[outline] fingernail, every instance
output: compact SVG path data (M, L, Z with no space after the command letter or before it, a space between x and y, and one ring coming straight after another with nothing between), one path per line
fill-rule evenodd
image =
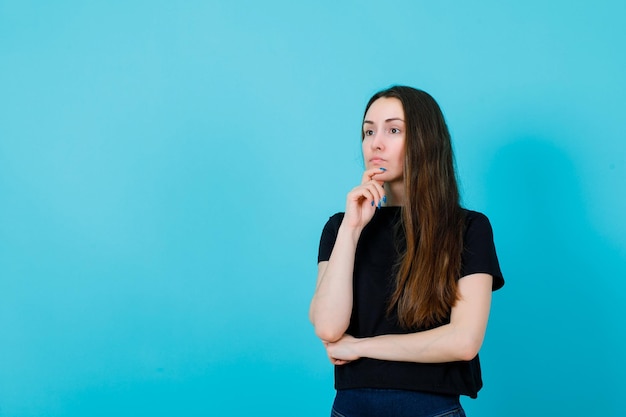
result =
M377 207L379 210L381 208L382 202L383 201L379 201Z
M386 168L382 167L380 167L380 170L384 172L384 171L388 170Z
M375 204L373 200L371 203L371 206L375 206L373 205Z
M383 196L382 201L384 204L385 202L386 204L387 200L386 196Z

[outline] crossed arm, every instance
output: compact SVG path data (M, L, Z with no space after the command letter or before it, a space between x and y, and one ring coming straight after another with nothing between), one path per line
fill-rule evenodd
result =
M490 310L492 287L492 276L484 273L471 274L460 279L458 283L459 299L452 308L450 323L431 330L416 333L385 335L358 339L346 334L352 307L352 287L351 274L349 279L337 280L337 273L342 269L341 265L345 262L343 273L355 260L342 258L340 264L333 262L332 256L329 262L320 262L318 268L318 286L310 309L310 318L316 329L316 333L325 345L330 361L336 365L342 365L363 357L383 360L434 363L457 361L469 361L476 356L483 342Z

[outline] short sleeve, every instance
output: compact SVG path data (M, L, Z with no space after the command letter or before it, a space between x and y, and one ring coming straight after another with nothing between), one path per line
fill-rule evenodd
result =
M500 267L495 247L492 228L488 218L484 214L468 210L466 220L466 228L464 238L464 248L462 258L461 277L477 273L486 273L492 275L493 279L493 290L499 290L504 284L504 279Z
M328 261L332 252L337 236L339 228L343 219L343 213L338 213L329 218L323 229L322 234L320 240L318 255L318 263L324 261Z

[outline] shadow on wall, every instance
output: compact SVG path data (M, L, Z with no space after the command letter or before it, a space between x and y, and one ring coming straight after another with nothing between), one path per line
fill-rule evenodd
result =
M492 377L498 383L503 405L515 407L508 415L616 415L617 399L624 391L623 375L626 370L623 354L626 350L621 321L626 316L624 297L626 271L619 249L604 241L593 228L585 212L579 177L573 162L552 140L533 137L521 137L497 153L488 173L490 186L489 205L500 221L496 230L503 271L507 280L506 288L493 300L497 311L493 316L489 333L500 340L499 364Z

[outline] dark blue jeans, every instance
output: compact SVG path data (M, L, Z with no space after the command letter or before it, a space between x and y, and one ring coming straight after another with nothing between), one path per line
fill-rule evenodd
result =
M452 396L400 390L376 389L350 389L348 390L338 390L331 413L331 417L466 417L459 400L459 396Z

